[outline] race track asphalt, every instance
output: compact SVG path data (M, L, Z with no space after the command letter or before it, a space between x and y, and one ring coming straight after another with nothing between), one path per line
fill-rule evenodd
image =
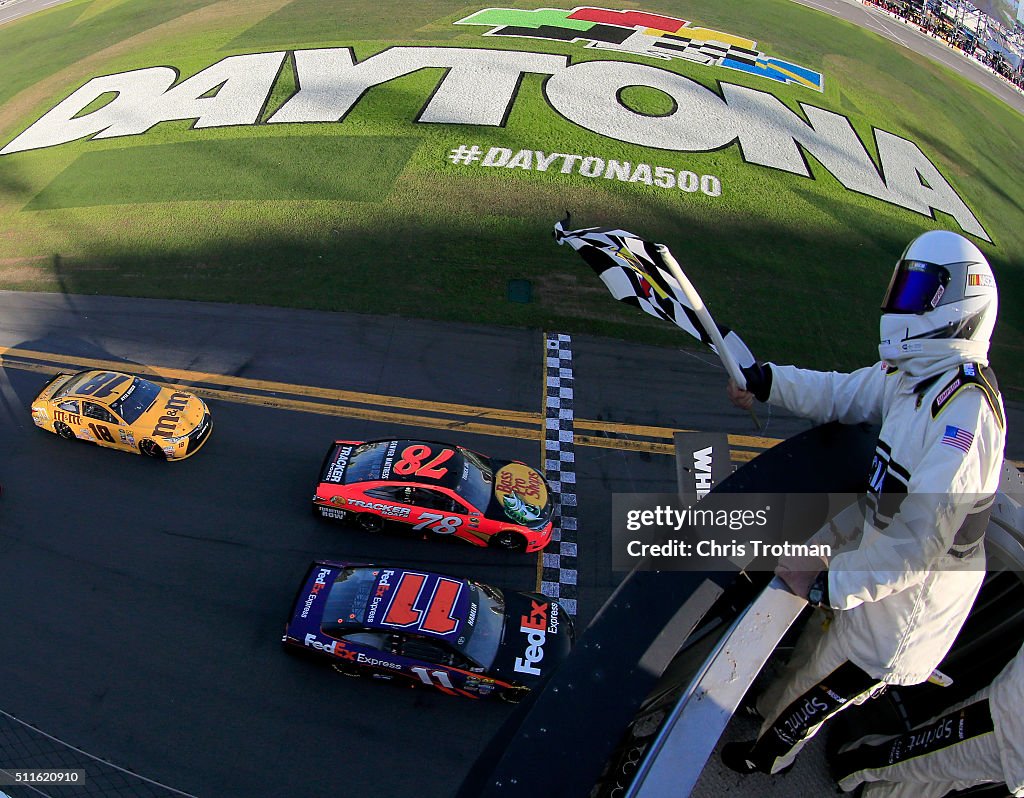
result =
M278 646L283 623L304 568L316 557L422 566L520 590L537 588L537 557L505 554L447 541L425 542L393 536L376 536L313 519L308 503L320 461L331 439L407 435L454 441L493 454L541 464L544 336L536 331L220 304L0 292L0 485L0 602L6 625L0 640L0 708L76 747L197 796L296 796L355 790L387 795L449 796L454 792L473 760L509 712L509 707L337 676L325 668L286 656ZM620 432L645 426L752 434L751 420L726 404L722 369L706 355L583 337L573 339L576 417L604 427L577 449L580 630L616 586L608 528L613 492L674 492L676 465L663 444ZM193 383L210 404L215 428L205 448L187 462L165 463L63 440L33 427L27 405L61 362L79 367L94 362L123 362L124 371L201 375ZM786 438L808 424L776 413L766 434ZM286 398L315 395L313 388L342 392L343 400Z
M183 791L202 796L315 795L341 789L373 790L378 794L450 795L509 707L345 678L282 654L278 639L298 581L314 557L419 565L520 590L536 589L538 560L455 544L373 536L313 519L308 504L323 452L334 437L369 438L399 434L453 440L489 453L540 463L539 431L483 436L208 397L215 428L205 448L187 462L165 463L63 440L34 428L27 405L61 362L124 361L123 370L172 369L381 395L375 413L395 413L398 397L541 414L544 344L541 332L239 306L129 299L0 292L0 485L0 601L6 624L0 643L0 708L77 747ZM722 372L694 355L591 339L574 342L577 416L609 422L752 431L750 419L726 407ZM665 454L590 446L578 450L580 626L584 625L614 588L607 531L612 491L674 491L675 461ZM280 396L263 390L259 396L273 404Z

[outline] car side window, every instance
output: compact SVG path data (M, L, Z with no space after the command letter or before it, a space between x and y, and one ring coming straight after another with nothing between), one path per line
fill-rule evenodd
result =
M82 401L82 414L87 417L115 425L120 423L118 419L109 411L103 407L93 402Z
M384 632L362 631L342 635L341 639L357 644L362 645L383 651L390 651L393 634Z
M472 667L472 663L454 650L443 641L430 639L414 635L404 635L397 653L409 657L436 664L465 669Z
M420 507L439 510L446 512L451 512L456 509L454 501L448 496L438 491L422 488L414 489L415 494L413 503Z
M436 664L449 664L451 657L450 651L440 643L420 637L411 635L407 635L402 638L398 652L400 655Z
M450 511L466 515L470 514L472 511L465 503L458 499L450 499Z
M74 414L80 414L79 405L77 400L67 400L58 404L57 408L62 411Z
M365 491L366 495L372 497L394 502L406 502L404 494L405 488L398 486L384 486L375 488Z

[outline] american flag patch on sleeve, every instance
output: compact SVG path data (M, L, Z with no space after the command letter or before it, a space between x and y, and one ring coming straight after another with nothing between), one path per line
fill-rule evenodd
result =
M965 453L969 451L974 437L973 433L952 425L947 425L941 443L949 445L961 450Z

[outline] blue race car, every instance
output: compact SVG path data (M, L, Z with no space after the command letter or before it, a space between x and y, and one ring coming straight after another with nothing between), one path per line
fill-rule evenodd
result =
M325 560L313 562L301 584L281 642L291 651L303 651L332 664L336 671L353 676L365 675L433 687L447 694L477 698L494 695L513 702L543 682L570 650L575 635L572 620L563 607L543 594L506 592L481 583L412 569L350 564Z

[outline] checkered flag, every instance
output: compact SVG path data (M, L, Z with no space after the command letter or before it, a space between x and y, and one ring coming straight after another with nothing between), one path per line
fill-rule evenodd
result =
M568 214L566 219L555 224L554 235L558 244L567 244L577 251L607 286L614 298L637 307L650 315L670 321L720 354L707 329L679 282L671 273L663 255L664 246L643 239L625 230L595 227L571 231L563 229L569 221ZM741 369L752 366L756 359L737 333L722 325L713 323L729 353Z

